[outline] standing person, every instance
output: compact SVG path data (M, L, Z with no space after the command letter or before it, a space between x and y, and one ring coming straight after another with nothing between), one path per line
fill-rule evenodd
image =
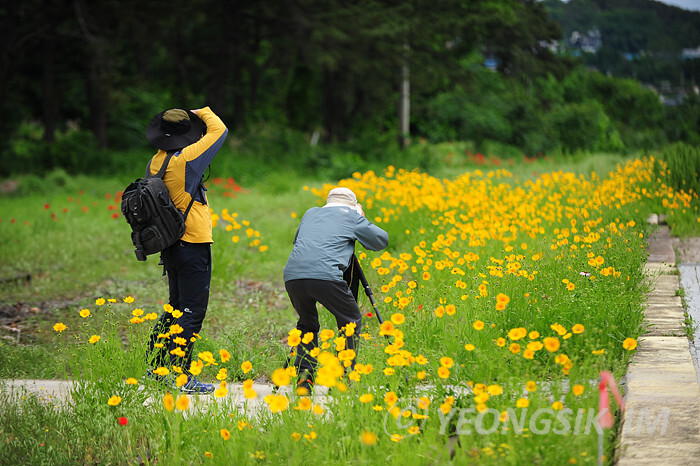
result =
M350 263L355 247L355 240L367 249L377 251L385 248L388 244L388 233L366 219L353 191L339 186L328 193L326 206L310 208L302 218L294 239L294 245L284 269L285 287L291 302L299 317L296 327L304 335L311 331L313 338L309 341L305 338L298 347L294 364L300 377L299 386L309 390L312 383L317 360L308 353L318 346L318 334L320 327L316 303L320 303L334 315L339 329L353 322L358 333L361 327L361 314L358 305L343 276ZM346 348L357 351L357 339L356 334L347 339Z
M162 313L151 334L146 358L153 368L171 366L179 367L189 378L179 390L185 393L212 393L215 385L202 383L189 372L194 344L205 317L208 304L211 273L212 220L202 180L203 174L223 144L228 131L221 119L208 107L195 110L169 109L157 114L146 129L146 137L158 150L149 163L150 175L157 174L168 154L173 154L168 164L163 180L176 207L183 213L194 199L186 219L186 230L180 240L162 252L161 259L168 277L169 291L169 303L174 311ZM155 375L150 368L148 375L162 381L162 377Z

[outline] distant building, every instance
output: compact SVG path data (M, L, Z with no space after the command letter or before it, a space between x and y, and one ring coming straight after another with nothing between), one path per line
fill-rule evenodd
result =
M695 48L687 48L682 50L681 57L683 60L690 59L700 59L700 46L699 46Z
M573 31L568 41L569 46L586 53L596 53L602 46L602 37L600 31L596 28L583 33L577 31Z

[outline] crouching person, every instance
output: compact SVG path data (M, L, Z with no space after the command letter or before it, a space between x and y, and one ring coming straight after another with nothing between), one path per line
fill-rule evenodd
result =
M312 387L317 363L314 349L318 347L319 318L316 304L320 302L335 318L339 329L355 326L356 333L348 332L345 349L357 351L357 334L360 330L362 316L355 298L343 276L350 263L355 247L355 241L359 241L366 249L376 251L384 249L388 244L388 234L365 218L361 205L357 201L356 195L348 188L340 187L329 191L326 206L310 208L302 218L294 239L294 245L284 269L285 288L292 304L298 315L297 329L303 338L297 348L294 364L299 375L299 386L308 390Z

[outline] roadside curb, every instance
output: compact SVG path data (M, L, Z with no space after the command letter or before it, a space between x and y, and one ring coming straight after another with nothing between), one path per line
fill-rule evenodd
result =
M664 226L659 228L649 240L649 258L644 270L653 287L647 296L645 315L646 333L639 340L639 346L626 373L625 398L626 409L623 413L616 455L618 466L673 464L696 464L700 455L700 386L684 325L684 311L681 299L676 293L681 284L675 262L675 256L669 229Z

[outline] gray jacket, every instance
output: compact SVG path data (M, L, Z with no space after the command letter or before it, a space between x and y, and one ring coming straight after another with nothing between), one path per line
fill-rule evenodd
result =
M355 247L355 241L359 241L366 249L376 251L383 249L388 245L388 235L384 230L373 224L350 207L336 206L334 207L315 207L308 210L302 218L294 239L294 245L284 270L284 282L299 279L316 279L332 281L342 281L344 272L348 266Z

